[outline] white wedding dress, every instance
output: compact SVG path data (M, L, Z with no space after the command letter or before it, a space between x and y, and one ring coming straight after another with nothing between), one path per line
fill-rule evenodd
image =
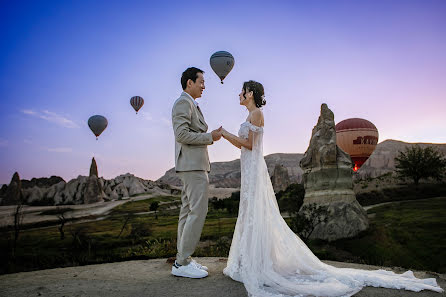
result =
M428 290L439 292L444 292L437 284L435 278L423 279L415 278L411 270L399 275L387 270L370 271L346 268L337 268L321 262L304 243L287 225L280 213L263 155L263 129L246 122L241 125L238 136L247 139L250 129L253 133L253 146L251 150L241 147L241 187L239 211L231 246L227 266L224 270L224 274L239 282L243 282L249 296L261 297L318 296L352 296L366 286L382 287L415 291Z

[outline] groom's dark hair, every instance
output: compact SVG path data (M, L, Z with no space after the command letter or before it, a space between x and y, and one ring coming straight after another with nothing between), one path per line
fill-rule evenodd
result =
M182 89L185 90L187 86L187 82L190 78L195 84L197 77L198 79L198 73L204 73L204 71L195 67L188 67L182 74L181 81Z

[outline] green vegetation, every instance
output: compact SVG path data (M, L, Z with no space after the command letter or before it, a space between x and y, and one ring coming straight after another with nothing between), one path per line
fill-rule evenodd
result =
M364 206L372 205L387 202L392 202L406 200L412 200L446 196L446 183L439 183L437 184L419 184L418 186L414 185L406 185L390 188L386 188L379 190L373 190L369 192L360 193L356 194L356 198L361 205Z
M276 198L281 212L297 213L302 206L305 194L305 190L303 184L294 183L288 186L284 191L280 191L276 194Z
M432 178L440 181L446 172L446 160L442 154L433 147L430 146L423 148L417 145L413 145L412 147L407 147L405 151L401 151L395 158L396 171L402 179L408 178L413 180L414 184L418 185L420 179L427 179Z
M130 201L113 209L110 215L104 219L82 223L72 224L67 223L64 228L65 236L61 240L61 235L57 226L34 228L27 226L28 229L20 231L14 258L12 254L12 249L14 238L14 231L9 229L2 230L0 236L0 247L3 252L0 256L0 274L40 269L101 263L137 259L145 259L176 256L176 244L177 226L179 210L178 205L179 197L156 197L145 200L137 201ZM207 217L201 238L204 242L197 251L197 255L227 256L236 220L236 214L230 214L226 211L216 210L211 207ZM147 214L153 201L159 202L158 219L155 219L155 214Z
M369 229L353 239L344 239L331 243L335 248L348 252L360 258L363 263L386 266L395 266L446 273L446 219L444 215L446 211L446 197L417 201L399 202L370 209L368 213L372 213L376 216L370 220L371 224Z
M181 204L180 198L172 196L161 196L155 197L149 199L136 201L130 201L112 209L112 214L135 213L139 213L146 212L150 211L150 205L154 202L158 202L159 206L159 210L167 209L167 208Z
M218 199L215 197L211 199L210 198L210 203L211 207L215 210L225 210L230 214L236 214L238 213L240 197L240 192L233 192L229 198L223 199Z
M22 230L18 239L15 257L11 254L14 235L13 230L3 230L0 236L0 247L3 252L0 256L1 273L8 273L48 268L80 265L137 259L145 259L176 256L176 239L180 197L171 197L158 197L140 201L130 201L116 208L104 219L75 224L65 223L65 235L62 240L58 226L53 226ZM408 268L446 272L445 254L446 238L446 198L437 198L419 201L400 202L369 210L374 216L370 221L370 228L355 238L340 240L331 243L310 240L308 244L317 256L323 259L360 262L370 264L390 266L400 266ZM222 208L211 203L199 245L196 251L195 256L209 256L224 257L228 255L237 214L232 206ZM150 204L154 201L159 201L158 221L154 214L149 212ZM288 199L301 196L287 195ZM292 224L292 218L287 218L287 223Z
M158 219L157 212L157 211L159 207L159 203L158 201L154 201L152 202L151 203L149 209L150 211L154 211L155 215L155 219Z
M313 232L318 225L322 223L326 223L328 219L328 214L329 214L327 206L319 206L313 203L303 206L299 212L292 213L291 221L288 224L293 231L305 242L308 243L310 237Z
M318 225L327 221L328 207L317 206L316 204L310 204L302 207L305 194L305 190L303 184L290 184L284 191L277 192L276 197L281 213L287 213L291 216L287 222L290 227L304 242L308 243L309 238L314 230Z

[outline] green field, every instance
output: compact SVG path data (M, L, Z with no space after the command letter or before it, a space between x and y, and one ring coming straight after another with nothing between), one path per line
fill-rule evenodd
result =
M364 263L387 266L395 266L446 273L446 197L416 201L398 202L370 209L367 213L376 215L370 221L371 225L369 229L353 239L338 241L331 244L338 249L347 251L361 259Z
M103 219L83 223L67 224L64 228L65 236L62 240L57 226L38 228L32 228L21 231L14 257L12 253L13 231L3 231L0 240L0 247L3 252L0 256L1 269L0 273L8 273L39 269L119 261L134 259L142 259L176 256L176 241L177 225L179 210L176 206L180 204L179 197L156 197L145 200L130 201L113 209L110 215ZM236 219L236 215L230 215L224 211L209 210L201 238L204 241L197 250L197 255L204 255L223 256L227 255ZM148 212L150 205L154 200L161 203L157 213L157 220L154 213L138 215L138 213ZM123 229L124 223L128 218L128 222Z
M15 255L12 255L12 231L3 231L0 240L0 247L3 252L0 257L1 267L0 273L7 273L48 268L137 259L145 259L174 256L176 252L176 239L179 197L157 197L139 201L130 201L114 209L105 219L75 224L65 225L65 238L61 239L57 226L23 230L20 234ZM330 243L312 240L309 245L318 257L325 259L359 262L378 265L395 266L446 273L445 253L446 241L446 197L420 201L401 202L374 208L368 212L375 215L370 221L370 228L355 238L341 240ZM230 243L236 220L236 214L231 214L224 210L215 210L210 207L203 231L200 243L196 251L195 256L228 256ZM161 203L156 219L154 213L147 213L153 200Z

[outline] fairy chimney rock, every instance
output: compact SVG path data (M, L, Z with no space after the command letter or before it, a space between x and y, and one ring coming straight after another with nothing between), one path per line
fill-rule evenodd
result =
M357 201L353 189L353 177L352 162L350 156L337 146L336 141L336 133L333 113L326 104L322 104L321 111L317 124L313 129L309 146L302 159L300 165L304 172L303 179L305 190L305 196L303 205L301 211L306 205L315 204L319 206L327 206L329 212L328 221L317 226L313 232L311 238L317 238L331 241L337 239L351 237L368 228L368 222L367 215L362 207Z
M98 177L98 171L96 162L94 157L93 156L90 168L90 172L89 176L91 176L96 175L94 176Z
M21 182L19 175L17 172L15 172L8 187L7 188L4 194L4 197L2 203L4 205L14 205L22 203Z

